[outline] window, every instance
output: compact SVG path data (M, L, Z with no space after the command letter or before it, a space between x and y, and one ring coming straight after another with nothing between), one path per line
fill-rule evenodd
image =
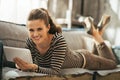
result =
M26 24L26 22L28 15L31 10L31 9L38 8L42 7L47 9L47 4L48 0L0 0L0 20L6 21L13 22L21 24Z

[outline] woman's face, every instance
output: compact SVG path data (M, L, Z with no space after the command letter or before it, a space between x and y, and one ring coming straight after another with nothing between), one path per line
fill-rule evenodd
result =
M42 44L47 41L49 33L48 32L50 28L50 25L46 26L43 20L37 19L39 20L34 20L28 21L27 26L28 26L29 36L33 41L36 45Z

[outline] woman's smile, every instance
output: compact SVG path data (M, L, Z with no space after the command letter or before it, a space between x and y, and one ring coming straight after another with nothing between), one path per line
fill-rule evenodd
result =
M39 36L35 37L32 38L35 40L40 40L41 37Z

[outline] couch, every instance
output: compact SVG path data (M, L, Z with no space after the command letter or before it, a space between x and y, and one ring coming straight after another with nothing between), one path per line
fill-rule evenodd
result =
M116 69L112 70L90 70L78 68L63 69L61 72L63 75L60 76L56 75L40 75L35 73L23 72L22 72L18 70L15 72L19 72L20 74L24 74L24 76L14 76L14 73L12 73L13 70L13 72L17 69L7 67L3 67L3 76L9 76L10 77L5 79L20 80L30 80L28 79L37 80L68 80L120 80L120 66L118 63L118 67ZM27 31L27 29L25 25L13 23L12 22L0 21L0 39L2 42L4 46L16 47L20 48L24 48L25 46L25 41L28 36ZM82 29L78 29L80 30L63 30L63 34L66 40L69 47L74 50L81 49L87 49L91 51L92 50L93 40L90 35L89 35ZM6 78L4 77L3 79L3 80ZM11 70L11 74L10 72ZM9 75L8 73L9 71Z

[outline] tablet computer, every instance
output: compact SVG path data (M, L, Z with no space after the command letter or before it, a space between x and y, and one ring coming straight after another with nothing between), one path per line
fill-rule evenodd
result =
M33 63L33 62L30 50L25 48L19 48L15 47L3 46L4 53L6 58L8 61L12 61L13 63L13 59L16 57L18 57L23 60L29 63Z

